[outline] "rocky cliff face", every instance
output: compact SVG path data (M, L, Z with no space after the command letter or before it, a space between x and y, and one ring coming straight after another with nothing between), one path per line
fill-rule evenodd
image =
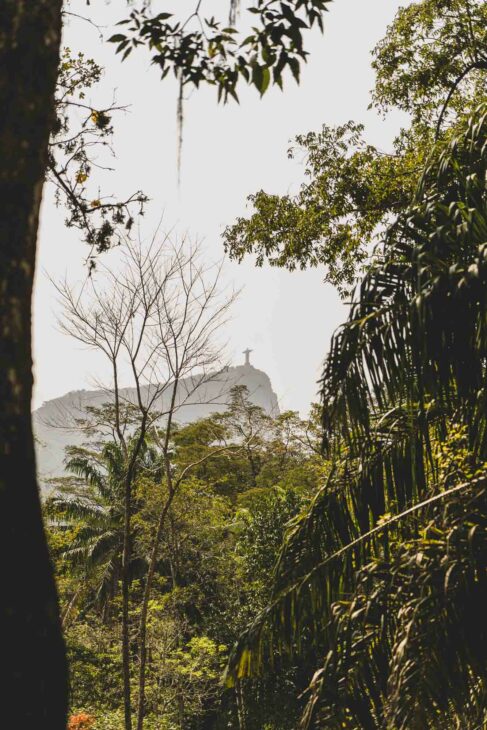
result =
M40 482L44 483L53 477L62 476L63 471L64 448L69 445L82 445L86 440L86 435L81 429L76 427L76 421L84 417L88 407L99 407L113 400L113 396L109 391L99 390L94 391L83 390L70 392L61 397L46 402L33 413L33 424L36 441L37 465ZM241 385L248 387L250 401L263 408L269 415L277 415L279 411L278 403L269 378L264 372L247 364L242 366L229 367L206 382L196 386L194 380L188 379L182 382L178 392L178 407L176 420L180 423L188 423L207 416L215 412L221 412L225 410L229 401L230 391L234 386ZM172 392L168 388L154 406L162 412L169 402ZM136 395L134 388L125 388L121 393L125 401L135 403Z

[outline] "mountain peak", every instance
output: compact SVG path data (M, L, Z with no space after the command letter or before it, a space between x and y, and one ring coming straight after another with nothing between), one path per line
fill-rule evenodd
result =
M84 417L88 407L100 407L113 401L113 392L108 389L88 390L73 390L61 396L45 402L33 414L33 425L36 442L36 451L39 479L43 481L62 475L64 471L63 462L66 445L80 445L87 439L75 421ZM211 375L200 384L195 385L196 375L181 381L179 389L179 402L176 419L181 424L189 423L226 409L230 401L230 392L233 387L243 385L248 389L250 401L259 406L267 413L274 416L279 414L278 400L268 375L251 364L248 356L251 351L247 351L245 364L234 366L229 366ZM172 394L172 387L167 387L154 406L159 410L163 411ZM121 390L124 400L130 402L136 403L136 388L127 387ZM149 386L145 386L146 393Z

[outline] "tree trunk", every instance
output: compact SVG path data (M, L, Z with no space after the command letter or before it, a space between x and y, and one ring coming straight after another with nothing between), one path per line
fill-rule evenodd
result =
M151 550L148 571L144 590L139 625L139 675L138 698L138 709L136 730L143 730L145 711L145 690L147 655L146 641L148 608L157 558L157 554L166 517L171 506L178 486L173 484L169 451L169 443L172 432L172 426L178 388L179 377L176 375L173 387L170 405L165 429L164 442L162 448L168 492L168 497L161 510Z
M137 730L142 730L143 728L145 713L145 688L147 657L147 649L146 645L147 637L147 620L148 608L157 560L158 551L161 540L165 520L175 495L175 490L170 486L169 494L160 514L151 550L148 570L144 590L139 623L139 673Z
M124 521L124 531L122 561L122 661L124 704L124 724L125 730L132 730L132 715L130 669L131 662L130 653L129 616L130 600L130 571L131 549L131 513L132 491L132 476L129 472L126 477L125 490Z
M147 413L144 413L142 419L139 433L135 444L130 454L125 480L124 515L124 531L122 561L122 659L124 702L124 718L125 730L132 730L131 672L129 609L130 609L130 573L132 534L132 492L137 460L143 445L146 434Z
M54 94L58 63L61 28L61 0L3 0L0 4L0 412L0 570L2 590L0 605L0 685L2 693L2 717L9 718L9 725L16 728L45 727L51 730L65 730L67 706L67 674L56 591L43 528L37 483L31 417L32 371L31 340L31 304L39 210L47 158L47 147L54 116Z
M184 730L184 698L181 689L178 696L178 708L179 728L180 730Z
M245 709L244 699L242 687L240 680L237 680L235 684L235 693L236 697L237 711L239 730L246 730L246 726Z

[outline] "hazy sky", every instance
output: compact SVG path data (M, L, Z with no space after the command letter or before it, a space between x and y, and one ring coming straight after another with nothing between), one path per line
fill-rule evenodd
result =
M387 151L398 128L399 116L383 120L367 108L373 80L369 52L382 36L401 3L396 0L336 0L330 6L323 37L317 33L307 41L311 55L298 88L290 79L283 92L273 88L261 101L255 91L241 89L241 105L218 106L213 88L196 92L186 101L181 185L178 189L176 163L176 89L172 80L161 83L156 69L150 67L148 56L142 51L121 65L110 44L104 44L95 29L85 22L72 20L65 31L65 43L74 51L82 50L106 69L100 88L93 95L93 106L106 106L115 89L118 104L130 105L130 111L115 118L115 159L109 161L116 171L104 179L104 190L124 196L140 188L152 199L143 220L142 235L150 236L163 212L163 227L204 239L204 247L210 261L222 256L221 230L246 210L246 195L261 189L275 194L296 191L304 178L301 163L286 159L290 140L297 134L319 129L323 123L340 124L350 119L366 123L367 140ZM226 336L229 356L234 364L243 363L242 349L253 348L252 363L269 374L282 406L305 412L317 393L317 380L333 331L347 313L333 287L323 284L323 271L287 272L267 267L257 269L250 258L242 264L227 263L224 280L243 290ZM84 350L57 329L56 322L59 312L55 292L47 276L57 279L66 276L73 282L86 278L86 248L75 231L64 228L64 211L55 207L51 192L46 189L42 212L34 307L35 407L70 390L92 387L94 378L110 381L102 360L88 350ZM113 0L110 4L92 3L89 10L101 24L122 18L127 5ZM71 9L86 12L86 2L71 2ZM117 249L106 256L106 262L119 256Z

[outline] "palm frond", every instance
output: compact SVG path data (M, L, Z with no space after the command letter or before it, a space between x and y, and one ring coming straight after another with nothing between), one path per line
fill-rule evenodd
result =
M484 103L465 124L463 130L426 168L411 208L389 229L384 245L358 289L348 321L333 338L322 379L324 447L337 466L307 512L292 524L276 567L274 592L270 605L240 639L229 664L230 677L245 677L259 671L267 659L286 653L299 653L310 640L326 658L310 685L310 699L303 722L306 727L388 730L409 730L444 727L445 718L460 718L467 728L482 720L487 679L487 640L479 614L486 601L487 511L486 507L487 415L486 391L487 333L486 302L487 292L487 108ZM465 480L459 484L455 466L447 475L435 449L447 443L452 423L460 424L468 457Z
M49 518L64 523L77 523L86 522L104 524L106 523L107 515L106 510L99 504L87 498L55 496L46 499L46 513Z

